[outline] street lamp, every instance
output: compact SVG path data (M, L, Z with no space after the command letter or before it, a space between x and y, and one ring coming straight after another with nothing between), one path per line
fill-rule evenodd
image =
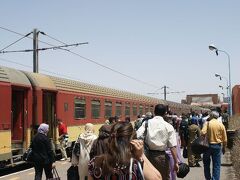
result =
M221 75L216 73L215 76L215 77L219 77L220 80L224 79L226 82L226 92L227 90L226 95L229 96L228 91L228 87L229 89L228 85L229 87L227 78ZM221 86L218 87L222 88L223 91L223 86L219 87Z
M211 44L210 43L209 48L211 51L215 51L215 52L218 57L218 53L221 52L222 52L227 55L228 61L228 76L229 74L228 80L229 84L228 88L229 92L229 115L232 116L232 94L231 89L232 91L231 86L231 69L230 60L230 56L226 51L218 49L215 45Z
M218 86L223 90L223 86L221 85Z

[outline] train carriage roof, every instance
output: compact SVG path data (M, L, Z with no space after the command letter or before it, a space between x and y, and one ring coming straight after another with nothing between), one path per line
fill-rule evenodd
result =
M49 77L49 76L38 73L25 72L24 70L25 75L26 74L30 81L33 87L44 89L51 90L57 90L57 89L54 83Z
M15 69L10 68L2 66L0 66L0 81L4 82L8 82L12 84L13 85L18 85L31 86L31 84L29 80L24 73Z
M165 102L164 101L159 99L146 96L128 92L126 91L118 90L114 89L86 83L72 80L56 77L52 76L48 76L54 83L55 84L57 89L60 90L70 91L75 92L80 92L94 94L112 97L122 98L127 99L139 101L144 101L148 103L160 103L165 104Z
M71 80L63 78L47 75L36 73L28 72L24 72L28 77L34 87L43 89L52 90L60 90L64 91L87 93L95 95L99 95L113 97L121 98L126 99L139 101L143 101L147 103L151 103L156 104L158 103L165 104L165 101L159 99L146 96L128 92L126 91L118 90L114 89L86 83L78 81Z

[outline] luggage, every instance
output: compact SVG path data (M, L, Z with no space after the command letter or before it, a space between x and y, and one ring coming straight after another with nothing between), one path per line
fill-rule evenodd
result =
M179 171L177 173L177 177L179 178L183 178L188 174L190 170L189 166L185 163L180 163L179 166Z
M24 153L22 158L23 158L24 161L29 162L33 162L33 153L32 148L28 148Z
M79 180L79 177L78 166L70 166L68 170L67 171L67 180Z

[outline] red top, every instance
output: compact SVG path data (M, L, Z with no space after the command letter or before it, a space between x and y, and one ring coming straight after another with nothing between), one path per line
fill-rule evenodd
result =
M58 127L59 135L60 136L64 134L67 134L67 126L65 124L61 123L61 125L60 123Z

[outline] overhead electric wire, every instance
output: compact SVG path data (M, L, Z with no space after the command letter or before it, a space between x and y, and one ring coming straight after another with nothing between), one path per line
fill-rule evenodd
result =
M56 75L58 75L59 77L59 75L66 78L70 79L81 80L76 78L75 77L69 76L63 74L57 73L44 69L40 68L41 71ZM25 64L22 64L15 61L10 60L3 58L0 57L0 61L8 62L11 63L19 65L24 67L31 68L33 67Z
M64 50L81 58L92 63L102 67L116 73L133 80L137 82L142 83L149 86L156 88L159 88L159 86L154 85L144 81L138 79L130 76L114 69L110 67L106 66L91 59L85 57L79 54L67 49L61 48L58 49ZM1 29L17 34L23 36L22 34L8 29L0 26ZM39 40L39 42L52 46L53 46L52 44L44 42ZM52 39L56 39L55 40L65 44L64 42L60 41L55 38L51 37ZM43 33L41 34L45 35L47 34ZM33 39L33 38L28 37L28 38Z
M135 78L121 72L109 67L99 63L91 59L85 57L81 55L70 50L67 50L68 52L77 56L81 58L97 65L107 69L114 72L126 77L133 80L138 82L143 83L156 88L157 87L158 89L158 86L156 86L152 84L146 82ZM60 42L64 44L67 44L53 37L48 35L45 32L45 35L56 41Z
M76 46L86 44L88 44L88 42L83 42L85 43L77 43L68 45L56 46L55 46L44 48L35 49L38 51L42 51L52 49L52 50L61 49L65 47ZM32 49L27 49L25 50L18 50L8 51L4 51L0 52L1 53L8 53L23 52L32 52L36 50Z
M0 53L4 50L15 44L26 37L30 35L32 32L31 32L27 34L23 37L19 39L12 43L0 50Z

